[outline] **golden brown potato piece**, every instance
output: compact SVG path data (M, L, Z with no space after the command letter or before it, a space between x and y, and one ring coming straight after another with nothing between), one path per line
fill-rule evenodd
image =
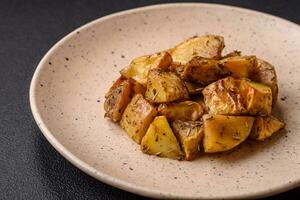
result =
M172 49L169 50L169 52L173 58L173 62L175 62L183 64L183 65L190 61L193 57L198 56L206 58L215 59L220 59L221 57L221 53L225 45L224 44L224 38L221 36L211 35L207 35L205 36L200 36L191 38L179 44Z
M227 77L227 78L219 80L211 84L204 88L203 92L204 100L207 110L212 114L219 114L238 115L247 113L247 110L245 106L245 99L244 99L240 90L240 80L231 77Z
M182 159L183 154L182 153L178 142L165 116L159 116L154 119L154 120L150 125L145 136L143 138L141 144L141 149L144 153L152 155L154 155L162 157L166 157L174 159Z
M257 116L254 122L250 136L251 139L260 140L258 141L263 141L285 126L285 124L273 116L264 116L266 117L259 116L258 118Z
M150 124L156 115L157 112L155 108L145 100L141 94L136 94L126 108L124 112L121 120L120 123L121 126L133 140L139 144L140 143L148 128Z
M235 57L230 57L220 60L219 64L224 68L231 72L231 76L238 78L247 78L251 72L256 66L257 64L257 60L255 56L233 56Z
M184 69L183 75L182 75L185 80L190 81L196 82L200 83L204 85L207 85L215 81L228 76L230 75L230 72L220 65L219 65L217 60L208 59L200 57L194 57L192 60L187 63Z
M195 102L191 101L183 101L185 102L174 103L170 103L160 104L158 108L158 114L166 116L169 120L174 120L191 121L195 121L199 119L202 115L203 113L203 109L201 105Z
M132 86L130 81L122 78L119 78L113 85L105 96L104 109L106 113L105 112L105 117L109 117L111 119L115 122L116 122L120 121L123 112L130 101L131 94L131 90Z
M271 90L268 86L250 81L243 79L245 80L236 79L232 77L227 77L227 78L219 80L207 86L203 91L204 98L205 104L211 114L239 115L247 114L252 115L270 115L272 108L272 94Z
M131 78L143 85L146 85L148 73L150 69L160 68L163 69L167 69L172 62L172 58L168 52L160 52L162 53L158 53L151 55L143 56L136 58L130 63L129 67L125 68L122 70L120 72L122 76L127 78Z
M149 101L153 103L160 103L169 102L182 99L186 99L189 98L188 92L182 80L177 76L175 72L170 71L166 71L159 69L154 69L149 71L147 85L147 89L145 94L145 98Z
M241 90L246 101L247 111L248 114L253 115L260 115L264 116L266 115L270 115L272 110L272 93L271 88L267 86L262 84L246 80L242 80L241 83Z
M202 142L203 134L203 129L202 122L198 121L192 121L184 122L179 120L175 120L177 121L172 122L172 126L174 133L178 139L185 156L185 160L190 160L194 159L200 150L200 143Z
M254 117L244 116L232 116L216 115L210 116L208 115L204 117L204 137L203 141L204 151L208 153L212 153L226 151L231 149L235 147L244 141L249 136L254 121Z
M273 101L273 106L277 102L278 90L277 78L275 68L269 63L261 59L257 59L257 65L252 73L250 77L251 80L264 84L270 87L272 91Z

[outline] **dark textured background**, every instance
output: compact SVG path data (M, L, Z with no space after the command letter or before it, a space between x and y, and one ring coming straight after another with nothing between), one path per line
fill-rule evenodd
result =
M88 176L74 167L55 151L53 147L46 141L34 121L31 114L28 95L30 80L39 61L49 48L65 35L74 29L92 20L114 12L146 5L173 1L160 1L148 0L132 1L128 0L118 1L114 0L74 1L60 1L56 0L42 1L2 1L0 3L0 199L105 199L109 200L118 199L144 199L144 198L125 192L102 183ZM293 1L266 0L261 1L211 1L209 2L221 3L249 8L273 14L300 24L300 3ZM286 198L292 195L300 196L300 188L299 188L270 198Z

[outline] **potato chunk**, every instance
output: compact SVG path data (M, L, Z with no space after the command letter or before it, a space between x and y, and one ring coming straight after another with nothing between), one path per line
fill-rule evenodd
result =
M209 35L205 35L207 36L200 36L191 38L179 44L169 51L173 59L173 62L182 63L180 64L185 64L190 61L193 57L198 56L206 58L217 59L221 58L221 53L225 45L224 44L224 38L221 36Z
M212 114L220 114L237 115L247 113L247 110L245 106L245 101L240 90L240 82L242 81L233 78L231 77L227 77L229 78L222 79L211 84L204 88L203 92L204 100L207 110Z
M192 121L184 122L179 120L175 120L177 121L172 122L172 126L174 133L178 139L185 156L185 160L190 160L194 159L200 150L200 142L202 142L203 134L203 127L201 122L199 121Z
M141 149L144 153L152 155L156 155L162 157L166 157L174 159L181 159L183 154L182 153L178 142L165 116L159 116L154 119L154 120L150 125L145 136L143 138L141 144Z
M272 93L271 89L267 86L262 84L246 80L243 80L241 85L241 91L244 93L246 101L247 109L247 113L251 115L263 115L263 116L271 114L272 108Z
M276 102L278 94L278 88L276 72L274 66L273 66L269 63L261 59L257 59L257 65L254 69L250 77L251 80L261 83L270 87L272 91L273 103L274 106Z
M219 64L229 71L231 72L231 76L238 78L247 78L251 72L256 66L257 65L257 61L255 56L233 56L235 57L230 57L223 59L219 62Z
M235 147L244 141L249 136L254 121L254 117L244 116L230 116L218 115L208 116L208 115L204 117L204 137L203 141L204 151L208 153L212 153L226 151L231 149Z
M129 67L122 70L120 72L122 76L127 78L131 78L143 85L146 85L147 81L147 78L149 70L156 68L167 69L172 62L172 58L168 52L160 52L162 53L158 53L151 55L143 56L136 58L130 63Z
M285 124L273 116L266 116L264 117L260 116L256 118L253 125L253 127L250 136L250 138L261 141L263 141L285 126Z
M140 143L148 128L150 124L156 115L157 112L155 108L149 103L145 100L141 94L136 94L128 105L124 112L121 120L120 123L121 126L134 141L140 144Z
M203 109L201 105L195 102L191 101L185 101L183 102L175 103L161 104L159 105L158 110L159 115L163 115L167 117L170 120L174 120L191 121L195 121L199 119L202 115L203 113Z
M175 72L169 71L164 71L160 69L154 69L149 71L147 85L147 89L145 94L145 98L149 101L153 103L160 103L169 102L181 99L185 99L189 98L188 92L182 80L177 76Z
M183 76L184 79L186 80L200 83L204 85L207 85L219 79L226 77L230 75L230 72L220 65L219 65L217 60L208 59L200 57L194 57L192 60L187 63L184 69Z
M119 78L113 85L108 92L105 97L106 98L104 103L105 117L109 117L111 119L115 122L116 122L120 121L123 112L130 101L131 91L132 86L130 81L122 78Z
M257 83L251 81L245 80L236 79L232 77L227 77L227 78L219 80L207 86L202 92L204 96L205 103L209 111L209 113L214 114L240 115L242 114L257 115L267 115L271 113L272 105L272 94L271 89L267 86Z

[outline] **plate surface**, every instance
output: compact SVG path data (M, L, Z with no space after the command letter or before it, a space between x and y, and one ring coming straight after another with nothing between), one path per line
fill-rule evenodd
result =
M161 198L240 198L265 196L281 192L300 185L300 117L299 113L300 109L300 29L298 25L270 15L234 7L204 4L167 4L140 8L118 13L98 19L76 30L57 43L45 56L39 64L33 78L30 90L30 101L34 118L48 141L67 159L86 173L106 183L128 191L146 196ZM264 142L247 142L235 151L214 155L204 155L192 162L178 161L146 155L139 150L139 146L132 141L119 126L104 118L103 104L105 93L118 75L118 71L129 63L135 57L169 48L189 37L210 33L224 36L226 45L225 52L237 49L247 55L254 54L273 63L277 70L279 82L279 98L276 108L277 113L287 124L286 129Z

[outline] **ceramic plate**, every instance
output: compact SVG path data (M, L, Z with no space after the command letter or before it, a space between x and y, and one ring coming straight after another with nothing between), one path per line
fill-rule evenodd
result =
M227 6L194 3L192 4L170 4L150 6L118 13L101 18L79 28L68 35L51 48L39 64L33 77L30 90L30 103L35 120L49 142L67 159L86 173L106 183L125 190L142 195L159 198L238 198L267 196L299 186L300 180L300 78L300 27L294 23L263 13ZM246 142L235 151L216 155L204 155L191 162L173 160L146 155L141 152L138 145L133 142L119 126L104 118L103 104L105 93L118 76L119 70L127 65L135 57L169 48L189 37L204 34L218 34L224 36L226 45L225 53L236 49L241 50L245 55L254 54L275 64L279 81L279 100L276 107L277 115L286 122L286 129L264 142Z

